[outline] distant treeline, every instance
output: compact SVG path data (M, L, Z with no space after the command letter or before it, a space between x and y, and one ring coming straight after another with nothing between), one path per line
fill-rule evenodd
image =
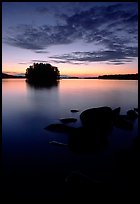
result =
M117 74L119 75L115 74L117 75L104 75L98 76L98 79L118 79L131 80L138 80L138 74Z
M17 76L8 74L2 73L2 78L25 78L25 76Z
M129 80L138 80L138 74L120 74L116 75L103 75L96 77L72 77L66 76L68 77L61 77L60 75L60 78L71 79L118 79L122 80L120 79ZM19 76L11 75L3 73L2 74L2 78L25 78L25 76Z

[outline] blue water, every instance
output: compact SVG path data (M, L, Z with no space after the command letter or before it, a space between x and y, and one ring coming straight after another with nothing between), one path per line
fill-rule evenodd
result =
M44 130L45 127L53 123L60 123L59 118L74 117L78 119L76 123L70 125L78 128L81 124L79 117L81 112L88 108L104 106L109 106L113 109L121 106L121 114L125 114L128 110L138 106L138 81L132 80L113 80L79 79L64 79L59 82L57 86L46 88L36 88L28 85L24 79L3 79L2 84L2 155L4 178L4 192L18 199L29 196L32 198L49 197L53 196L59 197L63 196L65 187L65 179L70 175L72 171L77 171L87 175L91 178L105 182L118 183L120 182L117 172L116 164L113 155L117 152L128 149L132 144L133 140L138 134L138 120L135 120L133 130L125 130L114 127L112 132L108 137L108 145L102 149L97 149L91 153L82 153L74 151L66 146L58 146L48 143L53 140L68 144L68 139L67 134L54 133ZM71 113L70 109L79 109L78 113ZM122 183L121 188L125 185L125 181L121 178Z

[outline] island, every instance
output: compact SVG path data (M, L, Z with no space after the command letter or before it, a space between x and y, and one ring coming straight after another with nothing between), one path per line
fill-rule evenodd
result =
M50 64L38 63L34 63L33 65L26 69L26 71L25 76L28 81L33 82L39 82L37 83L45 82L43 83L47 82L50 82L55 81L60 78L60 73L57 67L55 67Z

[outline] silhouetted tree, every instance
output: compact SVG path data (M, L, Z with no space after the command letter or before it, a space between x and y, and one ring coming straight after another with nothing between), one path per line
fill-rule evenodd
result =
M25 75L27 79L28 82L35 83L44 83L42 84L52 83L56 81L60 78L60 73L57 67L52 66L51 64L35 63L33 65L26 69L26 71Z

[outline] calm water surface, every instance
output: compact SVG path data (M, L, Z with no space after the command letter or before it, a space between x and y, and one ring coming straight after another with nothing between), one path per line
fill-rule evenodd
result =
M121 107L121 114L126 114L126 111L135 107L138 107L138 81L132 80L106 80L84 79L66 79L60 80L58 86L47 88L38 88L32 87L26 83L24 79L4 79L2 82L2 131L3 153L4 175L8 183L5 187L5 191L10 192L12 188L15 190L11 191L17 193L22 196L30 192L30 195L39 193L43 196L44 189L39 191L38 183L42 183L43 182L47 190L49 187L49 195L55 195L59 196L63 193L62 188L58 188L61 182L63 187L65 179L72 171L79 171L99 180L109 180L113 179L117 182L117 176L114 177L114 165L112 155L113 152L128 148L131 144L133 140L138 134L138 121L134 121L134 129L130 131L114 128L112 134L108 139L108 143L107 147L92 154L78 153L71 150L67 147L57 146L48 143L50 141L55 140L66 143L68 142L67 135L54 133L44 130L47 125L54 123L60 123L58 119L65 117L74 117L79 120L71 126L78 127L81 125L79 118L81 112L88 108L103 106L109 106L113 108ZM23 186L24 180L28 181L28 185L24 189L21 187L12 187L14 181L20 186ZM79 113L71 113L70 109L78 109ZM43 177L42 181L39 180ZM31 188L33 189L31 193Z

